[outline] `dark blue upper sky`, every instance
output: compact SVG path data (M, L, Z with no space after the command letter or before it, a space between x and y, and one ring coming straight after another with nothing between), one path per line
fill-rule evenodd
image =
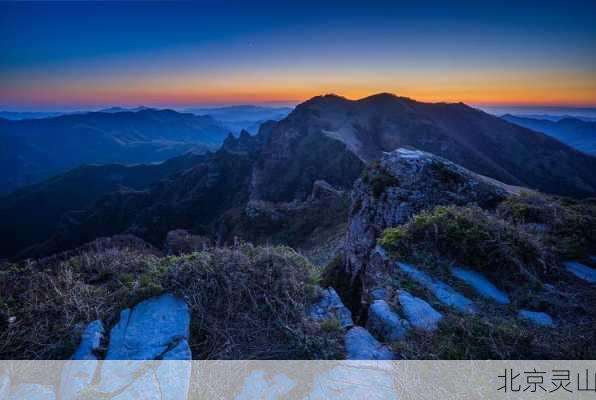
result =
M390 91L425 100L439 100L494 104L596 104L596 2L438 2L290 2L206 2L99 3L0 3L0 108L58 108L116 104L158 104L165 105L299 101L316 94L330 92L356 97L380 91Z

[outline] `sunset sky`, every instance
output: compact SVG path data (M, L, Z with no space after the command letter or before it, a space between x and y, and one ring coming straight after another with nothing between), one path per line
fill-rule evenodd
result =
M0 3L0 108L14 110L47 110L76 109L117 105L182 106L250 103L292 104L322 93L335 93L351 98L358 98L378 92L390 92L424 101L460 101L477 105L527 105L596 106L596 2L505 2L411 2L322 2L234 2L210 1L198 3L6 3Z

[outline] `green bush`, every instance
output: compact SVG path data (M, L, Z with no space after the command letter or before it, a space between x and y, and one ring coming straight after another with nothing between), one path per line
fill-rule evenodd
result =
M503 220L475 206L458 207L454 206L439 206L430 211L420 213L402 226L386 229L378 239L379 244L390 250L398 257L414 261L427 258L429 254L437 254L467 266L500 276L505 273L519 281L536 278L545 273L554 265L548 262L550 257L548 253L534 237Z
M524 193L519 196L510 198L501 203L497 211L500 217L518 226L522 229L527 229L535 225L542 226L541 231L537 232L542 238L544 243L560 256L564 258L583 258L596 248L596 205L593 200L586 200L582 201L570 199L561 199L554 197L548 197L538 193Z

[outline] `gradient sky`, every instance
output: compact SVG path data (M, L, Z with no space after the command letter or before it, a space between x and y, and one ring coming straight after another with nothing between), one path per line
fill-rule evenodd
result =
M336 93L351 98L358 98L378 92L391 92L425 101L459 101L479 105L547 105L596 106L596 1L534 1L406 2L342 1L335 4L325 1L228 2L207 1L198 3L158 2L150 3L0 3L0 109L55 110L91 108L112 105L147 105L179 107L189 105L255 103L294 103L322 93Z

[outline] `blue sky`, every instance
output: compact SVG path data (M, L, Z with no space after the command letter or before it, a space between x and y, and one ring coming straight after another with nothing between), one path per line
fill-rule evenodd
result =
M596 105L596 2L416 2L254 2L206 2L98 3L92 2L0 3L0 107L16 109L56 109L114 105L179 105L298 102L321 93L333 92L350 97L360 97L381 91L393 92L428 101L463 101L476 104L499 104Z

